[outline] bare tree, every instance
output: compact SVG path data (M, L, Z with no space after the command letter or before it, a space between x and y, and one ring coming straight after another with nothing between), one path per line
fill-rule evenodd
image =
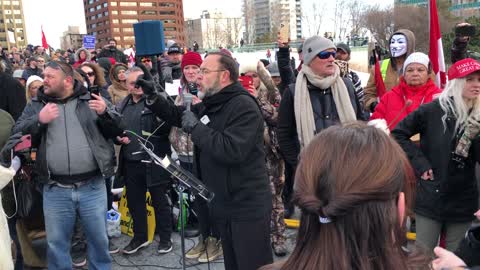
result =
M247 44L253 44L255 41L256 36L255 35L255 9L253 5L253 1L251 0L244 0L243 11L243 16L244 18L246 35L245 36L246 40L245 40Z
M345 12L347 9L347 1L345 0L337 0L336 2L335 0L334 17L334 37L337 38L341 38L345 33L346 32L347 20L345 20Z
M319 36L323 18L323 14L321 13L321 9L318 8L317 3L313 2L310 10L306 9L303 13L302 20L302 24L307 26L307 31L306 36Z
M379 45L385 48L387 44L389 38L393 32L394 24L393 11L393 7L379 8L381 7L378 5L367 7L361 16L361 26L369 30L373 36L377 41Z
M359 0L352 0L347 4L348 12L349 12L351 28L350 33L350 37L352 37L359 34L361 26L361 21L362 15L365 9L365 6L363 2Z

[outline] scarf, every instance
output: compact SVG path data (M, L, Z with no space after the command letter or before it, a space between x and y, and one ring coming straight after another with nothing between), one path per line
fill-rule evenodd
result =
M467 119L463 133L459 139L457 144L455 148L454 154L463 158L468 158L470 148L473 140L477 137L480 132L480 112L478 108L474 108Z
M223 105L234 97L238 96L239 95L245 95L250 96L250 94L241 87L240 83L236 82L231 84L227 86L217 93L211 96L205 97L202 101L202 102L205 106L206 109L209 110L216 107L216 106Z
M314 116L308 88L307 87L307 81L320 89L326 89L331 88L332 94L339 117L341 124L356 121L356 115L354 110L345 84L343 80L340 76L340 69L335 64L335 73L331 76L325 77L321 77L313 73L309 66L304 64L297 78L295 87L294 108L298 136L301 147L305 147L314 137L316 128Z

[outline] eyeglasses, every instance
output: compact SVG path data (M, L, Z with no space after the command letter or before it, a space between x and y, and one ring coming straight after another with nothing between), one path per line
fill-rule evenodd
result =
M151 59L142 59L141 62L144 63L151 62Z
M210 70L203 68L200 69L200 74L202 75L206 75L212 72L217 72L226 71L226 69L214 70Z
M46 67L49 67L55 69L60 69L65 75L73 77L73 69L68 65L62 63L58 61L50 61Z
M321 52L317 55L320 59L329 59L331 55L334 59L335 58L336 54L336 53L334 50L333 52L327 51L323 51Z
M95 75L96 74L92 71L93 72L86 72L86 74L90 77L94 77Z

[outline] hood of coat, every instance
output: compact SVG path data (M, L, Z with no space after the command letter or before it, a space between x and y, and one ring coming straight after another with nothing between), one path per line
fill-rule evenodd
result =
M75 54L74 58L77 63L80 59L80 52L85 51L86 53L86 59L83 61L90 61L91 59L91 54L88 50L84 48L82 48L78 49L75 53Z
M397 70L401 69L401 67L397 68L397 64L398 58L402 58L404 61L411 53L415 52L415 36L413 32L407 29L400 29L393 33L389 39L388 45L388 47L391 41L391 40L394 35L400 34L405 36L407 41L407 50L406 54L403 55L398 57L391 57L392 66Z

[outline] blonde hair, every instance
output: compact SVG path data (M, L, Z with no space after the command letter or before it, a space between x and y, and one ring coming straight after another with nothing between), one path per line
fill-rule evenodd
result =
M444 114L442 117L442 121L444 126L444 132L446 129L446 121L448 114L452 115L456 118L455 129L456 133L459 129L463 129L463 123L466 123L467 119L470 114L470 109L474 114L480 113L480 101L479 97L473 100L473 104L469 106L462 96L466 83L466 77L454 79L448 82L445 89L444 89L439 98L439 102Z

